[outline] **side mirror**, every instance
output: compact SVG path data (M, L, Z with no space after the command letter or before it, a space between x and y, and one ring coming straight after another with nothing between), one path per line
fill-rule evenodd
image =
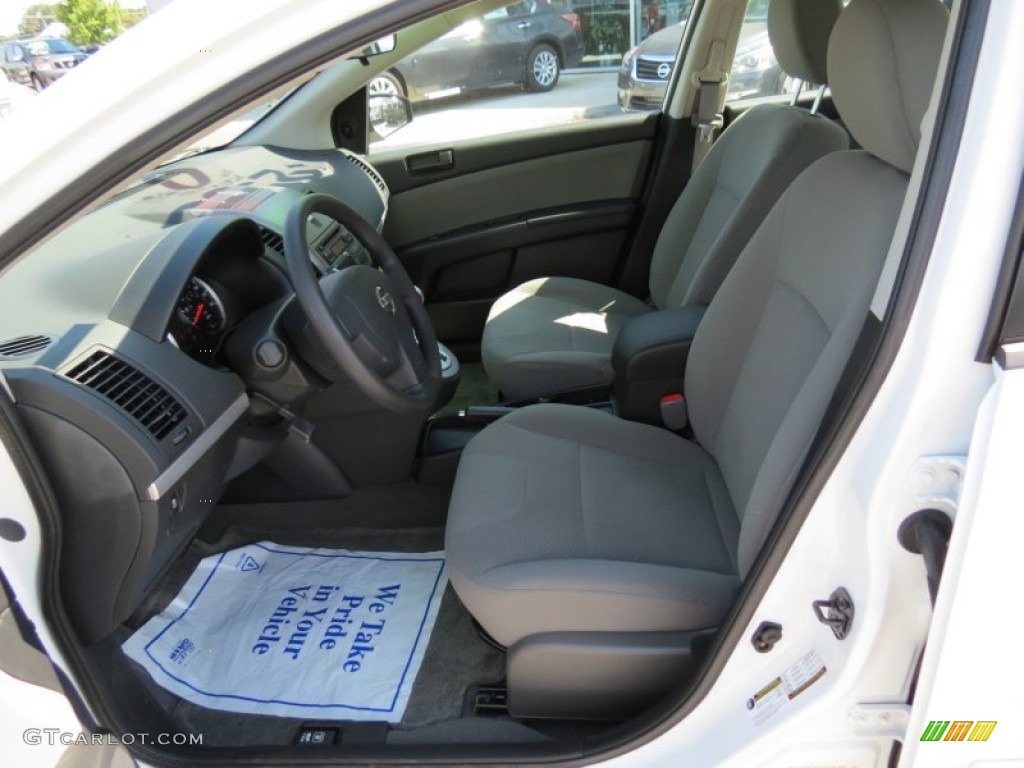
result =
M409 100L402 96L390 94L368 94L368 119L371 130L378 138L385 138L406 125L412 122L413 118L412 108Z

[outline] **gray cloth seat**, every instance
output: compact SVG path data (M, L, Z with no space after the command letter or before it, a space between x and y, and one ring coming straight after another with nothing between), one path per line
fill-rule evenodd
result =
M692 304L707 305L751 236L791 181L821 156L848 148L848 134L834 122L794 106L755 105L729 126L694 173L668 215L653 251L649 279L650 305L619 290L588 281L559 277L542 278L525 283L497 300L489 314L482 337L481 354L488 375L507 398L522 399L575 389L608 385L612 379L611 356L614 341L626 320L641 313ZM840 0L773 0L769 8L768 30L780 65L791 75L816 83L826 83L828 36L840 11Z
M477 620L502 644L509 646L524 637L556 627L563 631L665 630L717 626L738 587L736 548L739 523L721 474L713 458L699 446L666 431L619 419L593 409L549 404L523 408L483 430L463 456L447 530L447 550L453 583Z
M801 174L770 212L711 303L691 349L684 379L695 443L658 428L578 406L540 405L520 409L483 430L466 448L456 478L446 534L450 579L461 600L489 633L507 646L518 675L536 658L522 652L539 638L553 638L571 649L589 634L685 631L717 626L731 605L790 490L865 321L906 192L949 16L939 0L852 0L835 27L828 57L835 103L864 150L829 154ZM549 681L553 692L572 683L558 678L558 664L521 678ZM626 671L613 679L628 680L632 657L622 648ZM519 684L509 671L510 697Z
M506 396L517 399L543 394L584 388L612 380L611 352L614 339L629 319L652 311L651 307L633 296L610 287L575 278L551 277L532 280L517 287L497 300L490 312L484 338L483 355L488 374Z

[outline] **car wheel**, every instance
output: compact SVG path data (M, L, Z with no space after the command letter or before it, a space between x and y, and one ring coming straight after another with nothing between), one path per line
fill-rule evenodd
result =
M367 86L369 95L400 96L405 96L405 90L403 85L397 77L388 72L383 72L371 79Z
M526 67L526 76L525 80L527 89L536 92L544 92L552 90L559 80L560 72L560 61L557 51L551 46L547 44L539 44L533 48L527 58Z
M30 76L30 82L32 89L37 92L41 92L45 87L43 83L39 77L33 73Z

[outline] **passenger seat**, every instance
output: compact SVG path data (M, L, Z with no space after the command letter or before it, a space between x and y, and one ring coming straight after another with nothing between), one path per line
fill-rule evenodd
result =
M667 217L653 252L649 281L651 304L613 288L576 278L550 277L528 281L499 298L491 309L482 338L482 361L490 378L507 399L516 400L611 384L611 353L617 335L629 319L665 308L708 304L738 256L775 202L803 170L822 156L849 148L849 137L841 127L826 118L794 106L773 104L751 107L726 130L697 169ZM772 0L768 14L768 30L779 64L788 74L812 83L827 83L826 59L830 34L841 9L841 0Z

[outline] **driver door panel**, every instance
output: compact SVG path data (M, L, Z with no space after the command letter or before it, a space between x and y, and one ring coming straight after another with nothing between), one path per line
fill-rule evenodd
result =
M489 308L497 297L524 281L543 276L574 277L613 285L637 208L657 123L656 115L631 115L618 118L447 145L375 154L372 160L393 190L384 233L415 282L423 289L439 337L457 351L476 351ZM408 161L426 153L451 152L451 166L425 170Z

